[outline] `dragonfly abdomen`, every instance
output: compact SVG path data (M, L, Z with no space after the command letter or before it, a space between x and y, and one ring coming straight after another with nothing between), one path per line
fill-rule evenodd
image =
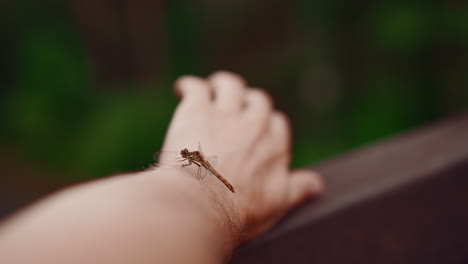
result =
M232 193L235 193L235 190L233 186L210 165L208 164L203 164L206 169L207 169L223 183Z

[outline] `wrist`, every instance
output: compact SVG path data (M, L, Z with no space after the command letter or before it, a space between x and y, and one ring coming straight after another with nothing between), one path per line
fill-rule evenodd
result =
M168 169L164 168L142 172L150 182L144 183L145 187L150 185L153 193L157 187L157 194L166 196L168 200L175 199L181 203L175 204L176 200L169 203L181 207L177 210L193 210L194 213L205 218L203 222L215 235L217 241L224 240L232 249L238 242L240 233L243 228L243 221L236 202L236 194L232 193L214 177L208 177L198 180L192 173L178 169ZM157 199L161 200L159 196Z

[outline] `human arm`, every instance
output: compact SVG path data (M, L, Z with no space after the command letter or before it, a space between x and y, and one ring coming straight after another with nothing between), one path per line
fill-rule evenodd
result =
M273 110L268 96L260 90L247 88L242 79L229 73L216 73L206 80L194 77L186 77L179 80L176 87L182 98L167 134L164 149L176 150L186 147L194 149L201 142L206 154L217 154L221 159L217 169L236 187L236 193L232 193L214 177L207 177L199 182L189 173L181 173L172 169L152 169L141 172L115 176L69 188L25 210L5 223L0 230L0 262L13 263L44 262L49 263L220 263L231 255L238 242L249 240L268 229L291 208L304 200L320 193L323 187L320 178L310 171L289 171L290 155L289 126L284 115Z

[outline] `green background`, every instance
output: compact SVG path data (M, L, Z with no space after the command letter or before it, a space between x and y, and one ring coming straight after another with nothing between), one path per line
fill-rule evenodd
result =
M251 85L264 88L273 95L277 108L287 113L292 120L294 146L293 167L302 167L464 110L468 104L468 17L466 3L454 1L251 1L247 0L227 1L106 1L100 6L90 1L76 1L72 4L56 1L17 0L0 3L0 122L0 153L38 171L53 171L59 181L70 182L103 176L122 171L144 169L151 163L153 153L160 148L164 134L177 101L172 91L172 83L179 75L190 74L205 76L218 69L231 70L245 76Z

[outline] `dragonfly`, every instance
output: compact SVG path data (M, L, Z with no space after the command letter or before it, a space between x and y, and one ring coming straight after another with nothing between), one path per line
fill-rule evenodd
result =
M202 178L206 173L206 171L215 176L219 180L233 193L235 193L234 187L230 184L226 178L225 178L216 170L205 156L199 143L198 150L190 151L186 148L182 149L177 155L170 160L160 160L154 165L157 167L161 167L165 166L164 162L170 163L175 161L176 165L180 166L182 168L192 165L198 166L197 175L196 173L198 179ZM166 156L166 157L178 152L164 151L160 151L155 154L155 159L157 159ZM180 164L185 161L189 163Z

